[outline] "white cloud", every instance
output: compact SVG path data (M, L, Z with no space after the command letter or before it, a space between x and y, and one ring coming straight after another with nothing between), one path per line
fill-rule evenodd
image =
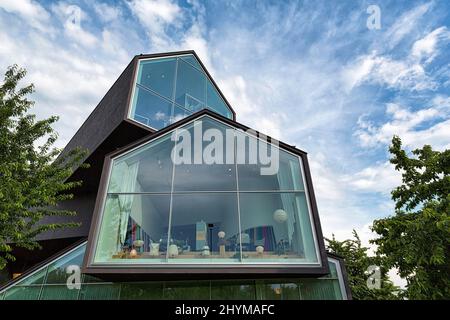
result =
M93 34L87 31L82 27L82 23L89 18L85 12L78 6L70 4L64 2L60 2L57 4L52 6L52 10L59 18L63 24L64 28L64 32L66 36L70 39L75 41L81 45L85 47L92 47L97 44L98 40Z
M138 18L140 22L146 29L154 47L157 48L164 48L168 46L173 42L166 32L166 28L171 25L177 25L178 20L182 19L182 10L173 0L151 0L147 1L143 0L131 0L133 1L127 2L133 14Z
M412 56L420 61L420 60L425 59L425 63L429 63L438 55L437 48L439 42L445 42L450 40L450 31L445 27L440 27L431 32L424 37L418 40L413 44L412 51Z
M54 30L48 24L50 17L49 13L38 3L34 1L30 0L0 0L0 8L1 8L10 13L14 13L20 16L33 27L43 32L49 33Z
M387 194L395 187L401 184L401 174L395 170L395 166L388 162L382 163L367 167L357 172L350 175L345 175L343 178L353 190L364 192L377 192Z
M106 3L97 3L97 2L93 4L94 8L95 11L97 15L102 21L106 23L118 19L122 13L120 8L115 6L109 5Z
M359 128L355 133L363 147L372 147L379 144L388 145L394 135L400 136L404 145L410 148L419 148L426 144L430 144L436 149L446 149L450 147L450 139L449 98L447 97L437 96L433 101L433 106L416 111L412 111L407 108L389 102L386 107L386 113L390 120L381 125L377 126L366 120L362 116L359 120ZM430 121L434 124L423 127L418 127Z
M425 69L419 62L407 60L395 60L391 58L383 56L379 56L375 53L371 54L358 57L355 62L346 67L343 72L343 78L347 85L347 90L351 89L363 83L369 83L388 86L388 88L392 88L411 91L432 90L436 89L437 83L430 77L426 73Z
M406 12L398 18L397 18L395 23L388 29L384 35L384 38L388 49L391 49L397 45L401 41L411 33L416 26L418 22L422 17L432 6L432 1L424 4L417 6L410 10Z

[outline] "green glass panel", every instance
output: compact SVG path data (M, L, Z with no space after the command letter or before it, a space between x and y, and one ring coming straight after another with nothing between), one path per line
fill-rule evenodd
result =
M324 277L325 278L329 278L338 279L338 276L337 267L335 263L328 260L329 270L330 268L330 274Z
M40 300L76 300L78 299L79 291L81 290L74 288L75 289L70 289L65 285L44 285L43 288Z
M169 99L172 99L174 84L175 80L176 58L164 58L166 59L150 60L141 60L139 66L138 83L151 89L155 91L159 94Z
M46 284L66 284L69 276L73 275L77 268L80 272L83 261L86 245L83 245L70 253L62 257L51 263L48 267L48 272L46 280ZM81 271L80 276L81 278Z
M181 300L179 299L188 300L199 300L197 299L210 300L210 281L199 281L197 282L166 282L164 290L164 299L171 300Z
M232 114L230 110L223 100L220 96L213 84L208 80L207 83L207 104L208 108L209 108L217 113L221 114L223 116L232 119Z
M155 95L149 91L140 87L136 87L133 106L131 114L131 118L143 124L151 127L156 129L160 129L169 125L172 113L172 103Z
M202 68L200 64L197 60L193 55L188 55L184 56L181 56L181 59L186 62L197 68L202 71Z
M81 300L118 300L120 292L120 284L102 283L104 284L83 284L81 290L79 298Z
M0 300L3 300L4 296L4 295L3 291L1 294L0 292Z
M189 64L179 59L177 74L176 93L175 102L189 111L195 112L204 108L205 107L206 93L206 76L200 71Z
M4 300L38 300L40 294L41 288L40 284L36 286L15 286L10 288L6 290Z
M18 281L15 285L19 285L23 286L34 285L42 284L44 282L47 271L47 266L32 274L27 276L22 280Z
M297 284L292 282L284 283L265 281L264 289L264 298L268 300L299 300L300 296L299 295L299 289Z
M308 210L302 204L302 199L304 199L304 193L240 193L239 200L240 205L241 239L244 262L251 262L256 263L260 262L301 263L312 263L317 262L317 257L315 251L314 239L312 233Z
M163 291L164 287L163 283L152 283L149 282L145 283L122 283L120 294L120 300L158 300L163 299Z
M339 300L343 298L340 291L339 284L337 280L323 279L301 279L300 284L301 294L302 300Z
M211 299L216 300L256 300L256 292L255 283L252 281L211 281Z

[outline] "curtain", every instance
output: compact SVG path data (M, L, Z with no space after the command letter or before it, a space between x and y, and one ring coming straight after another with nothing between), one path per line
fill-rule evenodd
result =
M296 241L293 241L293 235L295 231L295 226L296 220L294 215L296 211L294 205L295 203L293 198L295 195L291 193L281 193L281 198L284 211L287 213L288 217L287 222L286 220L287 225L289 240L288 238L290 244L293 244L294 250L296 250ZM281 164L279 168L277 176L280 188L280 191L292 189L290 186L290 182L292 181L292 161L288 161L288 165L280 163Z
M122 161L114 166L111 178L111 183L109 192L118 193L130 193L135 192L137 181L137 177L139 166L139 162L134 162L128 165L126 161ZM133 194L118 194L119 214L119 225L118 244L123 245L125 241L127 232L128 220L132 209L134 196Z

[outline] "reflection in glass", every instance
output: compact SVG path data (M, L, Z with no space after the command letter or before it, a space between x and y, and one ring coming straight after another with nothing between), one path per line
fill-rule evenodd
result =
M192 143L189 150L182 150L191 155L188 164L179 164L175 166L174 185L174 192L183 191L236 191L236 168L234 163L227 165L225 157L226 152L223 152L222 148L225 143L226 131L228 127L208 118L203 118L202 120L183 127L187 132L187 136L194 137L194 126L203 133L207 131L212 135L208 141L199 141L203 144L199 148ZM184 134L179 140L181 144ZM195 160L200 158L200 161Z
M235 239L239 232L237 205L237 193L216 194L200 193L198 194L178 194L173 196L173 203L169 251L168 250L169 262L177 263L182 262L201 263L227 260L229 262L239 262L239 251L238 253Z
M51 264L48 268L48 272L46 280L46 283L57 284L66 284L69 276L73 274L73 270L67 269L70 265L73 269L73 267L78 267L80 271L84 256L84 247L82 247L68 254L61 259Z
M169 217L170 196L166 195L114 195L107 196L102 224L95 257L95 262L137 263L142 259L150 260L149 263L158 263L165 262L166 258Z
M241 237L241 243L244 261L261 262L290 262L300 261L317 262L314 246L314 239L312 233L308 210L306 206L304 193L240 193Z
M215 86L209 80L196 58L192 55L183 55L183 56L154 59L143 59L139 62L133 98L131 104L130 118L154 129L161 129L185 117L202 109L207 108L229 118L233 117L231 110L225 103Z
M281 283L277 282L273 283L270 281L265 281L264 290L265 288L265 299L272 300L299 300L299 286L295 283Z
M160 129L169 125L171 117L172 111L172 103L168 101L157 96L149 91L145 89L140 87L136 87L134 103L132 110L132 118L137 121L145 125L152 127L156 129Z
M197 281L195 282L166 282L164 289L164 299L171 300L199 300L197 299L206 300L210 300L210 281Z
M177 75L176 89L175 102L189 111L193 112L197 112L205 107L206 93L206 77L204 73L181 60L179 60Z
M232 114L230 110L226 105L222 98L220 96L218 92L213 85L208 79L207 81L207 104L210 109L226 117L231 118L232 118Z
M176 64L176 58L164 58L166 59L148 60L144 60L140 62L139 72L137 82L142 85L153 90L158 94L163 96L169 99L172 99Z
M175 143L170 139L170 135L166 135L156 140L139 147L138 149L118 158L114 161L108 188L108 193L128 193L151 192L170 192L171 188L172 180L173 163L171 157L171 152Z
M261 175L261 168L266 168L270 165L261 164L261 161L254 161L255 154L259 154L262 144L268 145L261 141L258 143L256 138L252 137L241 132L237 132L237 141L245 141L245 144L237 142L237 154L242 156L245 161L238 161L239 183L239 189L248 191L261 190L290 190L303 191L304 189L300 166L299 158L281 149L267 147L265 150L269 157L271 156L271 151L278 152L279 156L279 162L278 169L275 174L265 175ZM276 156L271 159L276 160ZM257 145L257 151L255 147Z
M211 281L211 300L227 300L231 299L236 300L256 300L256 292L255 283L251 281L239 280L241 281Z

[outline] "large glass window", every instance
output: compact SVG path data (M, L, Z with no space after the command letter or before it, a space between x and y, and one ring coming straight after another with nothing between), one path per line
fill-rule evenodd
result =
M133 97L131 104L130 118L154 129L160 129L204 108L208 108L228 118L232 118L232 113L196 59L192 54L172 57L153 59L143 59L139 61Z
M254 142L263 150L273 148L267 143L208 116L204 116L114 159L112 164L107 193L104 204L95 255L93 264L193 264L200 265L215 264L315 264L319 263L314 233L304 184L300 158L275 146L270 152L280 154L272 161L278 161L277 169L269 174L262 174L263 164L248 163L248 159L254 156L251 149ZM241 162L240 151L247 158L247 162ZM238 147L239 141L246 141L246 145Z

